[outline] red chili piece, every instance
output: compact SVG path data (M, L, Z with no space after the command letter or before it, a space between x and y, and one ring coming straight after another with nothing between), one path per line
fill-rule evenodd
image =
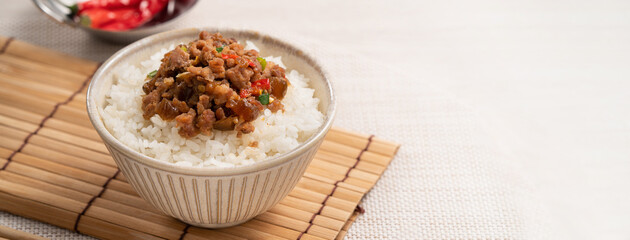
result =
M270 84L270 80L268 79L261 79L252 83L252 85L254 88L258 88L266 90L270 90L271 86Z
M248 65L253 68L257 67L256 66L253 61L249 60L251 59L245 59L248 61Z
M230 54L221 54L222 59L236 59L240 57L238 55Z
M241 98L245 98L251 95L252 93L251 94L251 89L247 88L248 89L243 88L245 89L241 89L240 94L239 94Z

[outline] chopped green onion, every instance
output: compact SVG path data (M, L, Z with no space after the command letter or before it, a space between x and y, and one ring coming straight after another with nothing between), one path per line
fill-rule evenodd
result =
M257 57L257 61L261 64L262 68L261 71L265 71L264 70L266 66L266 61L265 59L261 57Z
M189 51L188 50L186 46L184 45L180 46L180 48L185 52Z
M262 105L266 105L269 104L269 95L266 91L264 92L258 96L258 100L260 101Z
M217 47L216 50L218 53L221 53L223 49L223 47Z
M147 74L148 79L149 78L151 78L155 77L158 71L156 70L153 71Z

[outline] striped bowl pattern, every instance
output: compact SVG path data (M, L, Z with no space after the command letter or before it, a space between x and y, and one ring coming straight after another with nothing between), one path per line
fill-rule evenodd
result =
M322 140L315 147L308 150L294 159L283 164L253 173L231 176L196 176L173 173L148 166L133 160L133 157L128 155L107 143L105 144L119 168L139 195L165 214L181 220L189 224L202 227L225 227L237 225L251 219L273 207L293 189L313 158Z
M253 218L274 206L293 189L311 161L331 126L335 111L335 99L331 84L324 70L315 60L299 49L278 39L252 31L229 29L206 29L180 29L157 34L138 41L122 49L101 65L94 75L87 92L87 104L88 116L122 173L140 196L162 212L191 225L215 228L233 226ZM134 64L149 57L159 49L178 42L186 42L196 38L201 30L220 32L227 37L252 41L269 55L282 56L286 66L291 69L297 69L311 80L310 87L315 88L315 96L320 99L320 110L325 114L325 121L317 132L302 144L287 153L249 165L233 167L202 168L187 166L179 166L154 159L139 153L123 144L110 134L103 124L99 111L105 104L105 93L109 90L112 83L112 71L119 65Z

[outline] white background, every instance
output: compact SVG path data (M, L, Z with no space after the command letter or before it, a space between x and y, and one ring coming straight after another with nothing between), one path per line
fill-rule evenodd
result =
M357 221L349 236L353 238L400 238L547 238L586 239L629 239L630 232L630 1L491 1L259 1L204 1L178 26L229 26L290 35L323 52L337 50L351 55L325 53L320 56L348 57L357 65L363 60L370 66L370 71L394 71L382 81L396 89L417 89L420 94L426 86L437 86L439 94L455 97L458 105L467 107L465 119L474 118L477 126L485 130L477 133L489 137L485 144L499 155L502 163L510 166L507 174L516 174L527 187L526 196L536 201L528 203L540 207L541 216L527 216L533 222L542 219L540 224L515 224L516 228L477 229L481 224L463 230L460 226L428 221L437 210L413 204L405 211L382 218L369 212ZM39 14L30 1L3 0L0 12L0 34L101 62L120 47L90 38L82 32L54 24ZM388 188L418 180L427 174L423 159L413 158L422 155L405 132L388 131L367 120L357 120L341 113L337 124L360 131L374 133L403 143L401 153L379 184L366 200L366 205L375 207L387 205ZM412 191L395 196L408 196L410 202L431 203L429 195L443 197L438 193ZM31 222L12 223L14 217L4 214L1 224L25 226ZM516 204L514 216L538 215ZM419 163L411 167L418 175L399 174L405 167L402 163ZM366 92L377 94L378 85L369 82ZM414 119L403 119L406 128L422 121ZM505 231L511 234L500 235L484 234L484 231ZM454 219L466 208L452 208ZM421 108L408 107L408 111L423 113ZM353 85L361 85L360 79L353 77ZM401 112L395 119L410 116ZM390 226L393 221L403 227ZM410 235L395 235L397 231Z

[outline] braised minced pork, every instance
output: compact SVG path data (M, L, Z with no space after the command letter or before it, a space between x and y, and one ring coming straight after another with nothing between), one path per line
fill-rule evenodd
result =
M233 38L225 38L219 33L211 34L203 30L199 35L199 39L184 45L179 45L165 55L158 70L149 74L146 82L143 86L144 95L142 101L143 118L148 119L157 114L164 120L168 121L175 120L180 136L190 139L198 134L211 135L213 130L237 130L239 135L253 132L255 128L251 123L267 108L274 112L284 109L280 100L285 96L289 82L285 76L285 69L271 62L267 62L261 58L256 50L247 50Z

